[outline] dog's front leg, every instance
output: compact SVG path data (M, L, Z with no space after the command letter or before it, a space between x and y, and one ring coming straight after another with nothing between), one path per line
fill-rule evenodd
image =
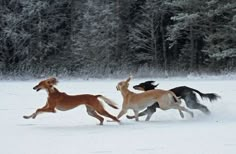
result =
M35 112L32 114L28 116L23 116L24 119L28 119L33 117L37 117L36 116L37 109L36 112ZM48 102L40 109L44 109L48 108L49 104Z
M117 118L118 119L123 116L123 115L127 113L127 109L122 109L118 115Z
M135 115L135 120L138 121L139 121L139 111L135 110L133 110Z
M33 115L34 117L36 113L34 113L28 116L23 116L24 119L28 119L33 117Z
M32 117L34 119L35 119L37 115L42 113L45 112L50 112L55 113L56 112L54 108L40 108L42 109L37 109L35 113Z
M44 107L43 108L37 109L35 113L34 113L29 116L23 116L23 118L27 119L31 118L35 119L38 114L45 112L51 112L55 113L56 112L54 108L50 108Z

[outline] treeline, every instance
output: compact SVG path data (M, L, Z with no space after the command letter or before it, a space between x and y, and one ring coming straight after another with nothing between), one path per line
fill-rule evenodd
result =
M16 76L27 75L37 77L51 75L83 76L100 77L109 75L114 76L124 73L143 74L154 74L171 75L181 73L185 74L190 72L199 73L203 72L218 73L226 71L234 71L236 67L236 0L190 0L0 0L0 73L3 75L9 75Z

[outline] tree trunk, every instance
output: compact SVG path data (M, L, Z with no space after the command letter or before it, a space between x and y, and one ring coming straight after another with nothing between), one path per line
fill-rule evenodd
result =
M161 13L161 20L160 29L161 33L162 43L163 56L164 64L163 63L164 68L164 72L166 77L168 77L167 64L168 61L167 58L166 43L165 39L164 24L163 26L164 15L165 14Z
M154 53L154 56L153 61L154 65L157 65L157 46L156 42L157 44L155 33L154 17L154 13L152 13L152 26L151 33L152 45L152 49Z
M119 51L119 46L118 48L119 42L119 30L118 30L120 26L120 22L116 23L118 24L118 28L116 30L116 45L115 52L115 56L117 56L117 54ZM119 0L116 0L116 14L117 18L119 18L120 12L119 7L120 5Z
M190 48L191 52L190 50L191 56L190 54L191 58L190 64L191 70L195 70L195 63L196 55L194 46L194 42L193 29L192 25L190 25Z

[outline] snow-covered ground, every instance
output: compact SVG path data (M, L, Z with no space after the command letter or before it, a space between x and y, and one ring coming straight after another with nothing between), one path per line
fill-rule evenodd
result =
M109 122L105 121L103 126L99 126L97 120L87 115L86 108L82 106L66 112L48 113L40 115L35 119L23 119L22 116L30 114L35 111L38 107L42 107L46 101L47 95L45 91L36 92L31 88L37 84L39 80L23 81L0 81L0 95L1 99L0 106L0 154L82 154L86 153L97 154L104 154L108 153L117 154L197 154L236 154L236 80L213 79L209 78L205 79L179 79L162 79L158 81L160 84L159 88L168 89L182 85L190 86L203 92L212 92L220 94L222 99L212 103L205 100L201 101L204 104L211 110L211 115L207 116L194 109L195 117L191 118L188 114L185 114L185 119L181 119L178 112L174 110L163 111L159 110L153 116L150 122L145 122L143 117L139 123L132 120L128 120L125 116L121 118L122 122L120 125L114 122ZM57 86L58 89L69 94L80 94L85 93L98 94L102 94L114 100L121 108L122 98L120 92L116 91L115 86L119 80L91 80L72 79L74 80L61 80ZM130 87L141 82L146 81L146 79L135 79L130 82ZM115 110L106 105L107 110L114 115L118 114L119 110ZM133 114L130 110L129 114Z

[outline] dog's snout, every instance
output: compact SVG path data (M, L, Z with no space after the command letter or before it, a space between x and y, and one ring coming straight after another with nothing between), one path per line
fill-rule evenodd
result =
M141 90L142 88L137 85L136 85L132 87L136 90Z
M145 90L142 86L136 85L132 87L136 90L145 91Z
M36 86L32 88L34 89L32 90L40 91L38 90L42 89L37 86Z

